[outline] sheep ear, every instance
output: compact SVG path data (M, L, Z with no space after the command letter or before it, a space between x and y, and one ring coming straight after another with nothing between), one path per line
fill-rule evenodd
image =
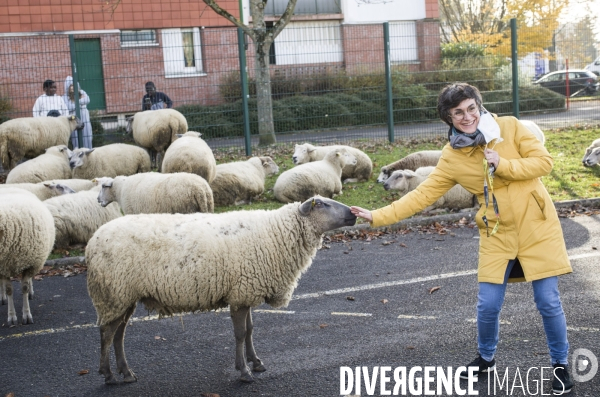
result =
M336 152L336 157L340 157L342 155L338 152Z
M93 149L90 149L84 153L86 153L86 155L88 155L94 151L95 149L94 147Z
M309 215L316 203L316 199L312 198L307 200L299 207L299 211L301 215L305 216Z
M404 176L408 179L410 179L414 177L414 175L412 174L405 174Z

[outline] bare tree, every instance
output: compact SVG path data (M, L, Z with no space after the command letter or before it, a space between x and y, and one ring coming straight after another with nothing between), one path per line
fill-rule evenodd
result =
M242 29L254 41L254 56L256 68L255 77L256 84L259 138L259 145L268 145L276 142L274 130L271 91L271 83L269 67L269 50L275 39L289 22L296 6L297 0L289 0L286 9L278 21L274 23L272 29L267 29L264 18L267 0L249 0L252 25L246 25L218 5L215 0L203 0L207 5L220 15Z

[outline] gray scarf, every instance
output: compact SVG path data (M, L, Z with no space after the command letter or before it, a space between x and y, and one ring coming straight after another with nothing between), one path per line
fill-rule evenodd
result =
M452 125L449 138L450 144L453 149L457 149L467 147L485 145L486 141L484 135L477 129L475 133L470 134L466 134L457 130Z

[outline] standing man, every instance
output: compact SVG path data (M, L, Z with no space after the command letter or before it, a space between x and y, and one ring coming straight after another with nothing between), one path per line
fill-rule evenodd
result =
M52 80L46 80L43 84L43 89L45 93L37 98L33 108L33 117L44 117L51 116L56 117L69 115L67 106L61 96L56 95L57 87L56 83Z
M166 108L172 108L172 101L167 95L162 92L158 92L153 82L149 81L145 84L146 95L144 95L142 102L142 111L147 110L154 110Z

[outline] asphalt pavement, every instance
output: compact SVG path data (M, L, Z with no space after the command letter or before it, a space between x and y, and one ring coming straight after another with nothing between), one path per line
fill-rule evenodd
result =
M231 321L227 311L190 314L158 320L139 306L125 338L125 348L129 364L138 377L137 383L106 386L97 371L99 362L99 331L95 324L95 312L87 293L85 273L72 277L48 277L34 283L36 297L31 303L34 325L6 326L6 306L0 306L0 396L222 396L298 396L381 395L394 387L392 372L404 368L424 378L417 367L429 366L456 369L476 356L476 275L478 232L468 222L445 229L430 227L384 234L368 239L352 239L342 242L326 240L311 266L303 276L288 307L277 311L265 304L254 310L254 339L257 352L267 368L266 372L256 374L254 384L241 383L234 367L235 345ZM593 371L594 358L600 358L600 215L560 219L574 273L560 277L560 288L568 322L571 352L586 353L588 357L578 355L576 375L582 380ZM501 317L502 323L497 359L499 374L508 380L501 389L483 378L473 386L479 395L549 395L548 368L541 381L541 368L550 365L541 319L535 307L530 283L509 285ZM390 367L391 380L382 390L379 376L371 394L363 375L360 389L345 393L348 377L341 379L341 367L364 367L370 382L376 367ZM600 372L590 380L577 383L570 396L597 397L600 393ZM424 387L420 391L407 389L405 395L425 395ZM16 308L20 317L21 301L17 291ZM435 379L427 388L436 391ZM458 386L465 389L469 386L463 380ZM443 388L441 395L453 395Z

